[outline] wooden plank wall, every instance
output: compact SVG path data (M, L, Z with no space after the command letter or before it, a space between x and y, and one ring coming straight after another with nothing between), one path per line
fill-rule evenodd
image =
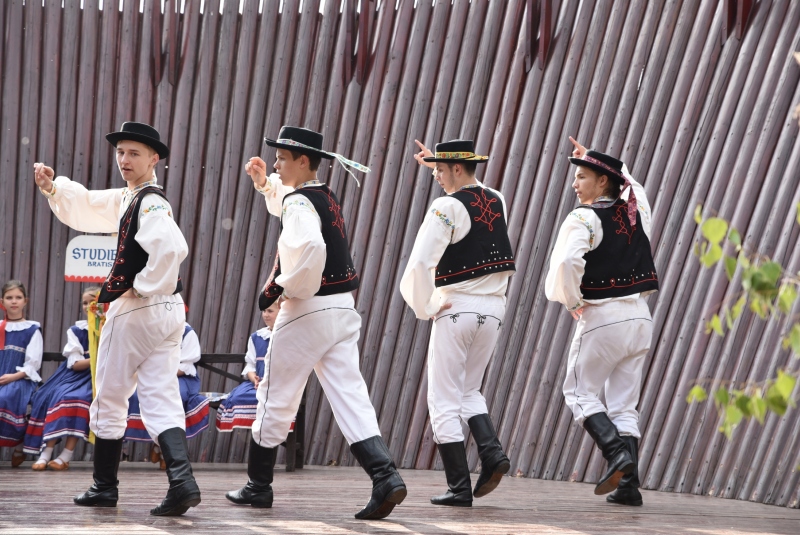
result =
M259 14L257 1L231 2L186 3L185 13L160 14L157 2L125 0L122 9L99 9L99 0L27 2L7 0L0 7L2 91L0 146L3 223L0 233L0 278L19 277L30 284L30 317L43 322L46 350L59 350L67 326L78 318L79 286L63 283L63 253L74 232L56 223L32 183L31 164L41 160L93 189L122 185L104 135L129 118L154 124L169 141L173 155L157 169L192 250L183 268L189 314L206 352L244 352L248 334L260 326L254 298L272 266L278 228L242 171L247 156L272 157L261 140L288 123L322 130L327 146L373 168L358 189L337 165L320 171L342 198L354 258L363 280L356 302L363 319L361 365L388 444L402 467L431 468L438 464L427 418L425 357L430 324L417 321L398 295L398 280L429 202L442 193L412 159L415 137L430 145L450 138L473 138L490 161L480 178L506 195L519 270L509 285L507 319L483 389L518 476L560 480L596 481L603 459L564 406L560 389L574 322L560 306L546 302L542 285L558 226L576 201L570 189L569 135L622 158L645 186L655 214L652 240L663 289L651 301L656 329L641 400L643 486L650 489L705 494L798 507L800 499L800 420L797 410L741 426L729 442L720 433L712 404L686 406L684 395L697 377L754 382L800 365L780 346L786 319L763 322L746 312L724 339L704 334L704 322L738 290L721 269L702 269L691 253L697 230L691 215L697 203L733 221L750 249L763 251L797 272L800 262L794 205L800 200L800 143L792 109L800 100L800 70L790 54L800 48L800 3L781 0L756 2L742 38L723 38L723 3L717 0L629 2L594 0L553 2L552 38L545 64L527 71L525 1L370 2L360 26L353 2L326 2L321 13L319 0L268 2ZM309 380L306 453L310 464L354 463L316 379ZM211 430L192 442L193 457L206 462L244 460L247 432L219 435ZM371 30L363 86L356 82L354 53L360 27ZM204 390L227 391L234 383L204 374ZM470 463L478 462L474 445L470 443Z

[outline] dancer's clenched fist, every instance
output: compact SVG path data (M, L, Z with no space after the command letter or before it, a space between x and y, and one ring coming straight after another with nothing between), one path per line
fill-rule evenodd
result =
M251 178L257 187L262 188L266 184L267 170L267 166L263 159L259 157L251 157L245 166L245 171Z
M34 163L34 177L36 185L42 190L48 193L51 191L53 186L54 170L42 163Z

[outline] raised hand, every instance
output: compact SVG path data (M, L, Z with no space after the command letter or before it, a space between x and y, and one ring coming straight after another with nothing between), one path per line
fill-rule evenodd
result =
M435 168L435 163L430 162L426 162L422 159L425 157L431 157L435 155L422 143L418 140L415 139L415 142L420 149L420 152L414 154L414 159L421 165L426 166L430 168Z
M44 191L49 193L51 191L53 186L54 170L42 163L34 163L34 177L36 185Z
M575 148L572 153L572 156L576 158L582 158L588 150L571 136L569 136L569 141L573 144Z
M252 157L245 165L245 172L249 175L256 186L261 188L266 184L267 170L267 166L263 159L259 157Z

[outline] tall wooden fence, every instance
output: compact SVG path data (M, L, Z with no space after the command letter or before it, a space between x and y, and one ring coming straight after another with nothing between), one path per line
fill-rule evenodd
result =
M518 269L509 287L507 317L483 390L517 476L595 482L604 462L564 405L560 389L574 322L562 307L546 302L542 284L558 227L576 200L570 189L569 135L622 158L646 188L654 213L652 241L663 290L652 300L655 334L641 401L642 479L645 488L721 496L799 507L800 421L797 410L740 426L729 441L717 432L718 419L712 403L686 405L687 390L697 377L756 382L800 363L780 347L787 320L762 321L745 312L725 338L705 334L704 322L737 291L739 278L729 283L722 268L702 269L691 251L698 232L691 216L696 203L731 220L744 236L745 247L773 256L795 273L800 267L795 206L800 199L800 143L792 109L800 100L800 70L790 55L800 47L800 3L782 0L754 2L747 21L728 37L730 5L751 2L655 0L646 2L485 0L366 2L358 19L352 2L327 1L321 14L319 0L267 0L260 14L257 1L227 1L221 14L217 0L186 2L186 13L175 14L173 0L162 15L159 1L124 1L122 10L98 8L98 0L36 1L6 0L0 9L2 90L0 274L29 282L31 298L28 316L43 322L46 350L59 350L67 326L78 318L79 286L63 282L63 253L74 233L56 221L32 182L32 163L42 161L91 188L121 187L112 151L102 136L128 119L153 123L167 139L173 154L157 168L192 252L183 267L189 316L206 352L244 352L248 334L260 326L254 297L272 266L278 228L241 169L251 155L272 156L261 140L288 123L323 131L327 147L372 167L359 190L338 166L320 171L341 197L354 258L363 280L356 304L363 318L361 363L384 434L401 467L432 468L437 461L427 416L425 356L430 324L416 320L397 292L399 279L427 206L441 192L412 158L414 137L427 142L470 137L490 160L480 178L506 195ZM309 381L306 453L311 463L354 463L317 381ZM193 445L195 457L209 461L243 460L246 433L221 436L210 430ZM204 389L226 391L234 383L204 374ZM551 25L527 24L527 5L538 10ZM470 444L470 462L478 461L474 445Z

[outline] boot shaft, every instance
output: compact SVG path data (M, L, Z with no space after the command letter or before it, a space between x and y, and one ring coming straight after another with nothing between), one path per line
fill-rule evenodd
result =
M365 471L373 480L387 477L396 471L396 466L392 458L391 454L381 436L376 436L351 444L350 449L353 455Z
M508 461L507 457L503 451L501 443L492 424L491 420L488 414L475 415L467 421L477 448L482 465L488 465L492 467L502 461Z
M631 436L621 436L622 440L624 441L629 452L635 464L632 472L621 479L618 489L638 489L640 485L638 467L638 444L639 440L635 437Z
M194 480L192 471L191 464L188 458L188 445L185 432L182 428L172 428L161 433L158 437L158 441L166 466L166 470L171 486L185 482L190 480Z
M592 415L584 420L583 425L598 447L602 452L604 458L610 463L623 452L627 452L627 446L620 436L616 427L605 412Z
M249 481L259 488L266 488L272 484L274 476L274 467L277 455L277 447L273 448L266 448L258 445L251 435L247 470Z
M93 476L95 484L98 489L105 489L117 487L118 483L117 475L120 461L123 443L123 439L109 440L95 437L93 465Z
M455 494L467 492L471 495L472 490L471 486L470 473L466 455L466 450L463 442L453 442L455 443L437 444L438 451L442 460L449 489Z

